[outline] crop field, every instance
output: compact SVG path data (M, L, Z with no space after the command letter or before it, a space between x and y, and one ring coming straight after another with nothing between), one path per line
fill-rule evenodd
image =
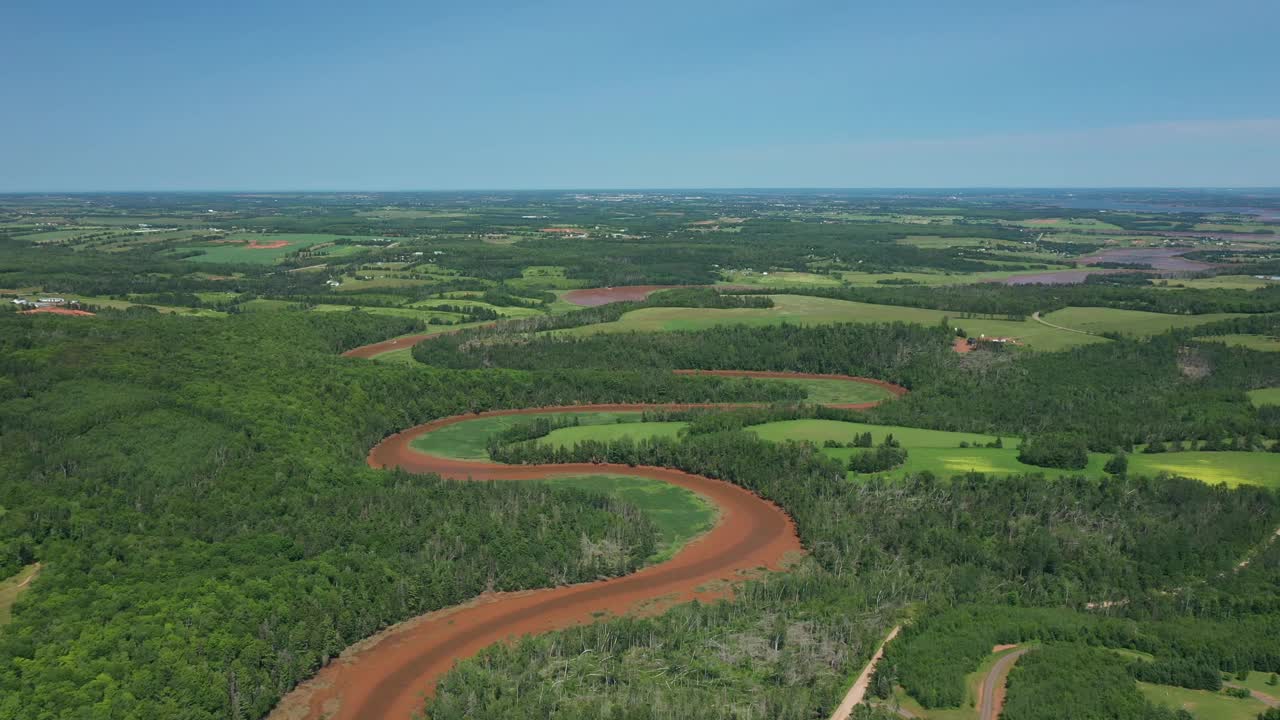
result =
M540 418L558 418L575 417L585 425L597 425L638 420L642 414L637 412L589 412L567 413L550 411L544 414L506 415L482 417L446 426L417 438L411 443L414 449L443 457L468 460L488 460L487 443L491 436L515 425L527 423Z
M162 313L187 315L207 317L225 317L225 312L211 309L160 305L144 302L120 300L114 298L97 296L82 296L73 296L82 303L106 308L121 309L121 310L141 305L153 308Z
M1280 281L1275 281L1248 275L1220 275L1212 277L1162 280L1155 283L1155 287L1170 289L1212 289L1251 290L1280 284Z
M505 317L511 317L515 318L540 315L543 313L537 309L514 306L496 306L480 301L462 298L458 299L445 298L420 301L412 304L407 307L418 309L429 309L443 305L449 305L459 307L471 307L491 310Z
M1242 347L1254 350L1273 352L1280 352L1280 337L1252 334L1228 334L1202 337L1196 339L1208 342L1219 342L1234 346Z
M676 437L687 423L681 422L618 422L607 424L594 424L555 429L538 442L557 447L571 447L577 443L588 440L603 442L610 442L624 438L635 440L660 437Z
M1252 403L1256 406L1267 405L1276 405L1280 406L1280 387L1271 387L1247 391L1247 395Z
M838 380L805 378L788 379L784 378L772 378L765 380L753 379L752 382L782 383L803 388L806 392L805 402L816 404L850 404L880 401L892 398L893 394L884 388L875 385Z
M1198 315L1176 315L1110 308L1073 308L1055 311L1043 316L1046 322L1094 334L1113 333L1138 336L1147 336L1165 332L1173 328L1192 327L1220 320L1244 316L1237 313L1214 313Z
M807 441L820 446L826 441L848 442L860 433L871 432L874 443L879 444L887 434L892 434L908 452L906 463L887 474L894 476L925 471L944 477L971 472L996 474L1039 473L1050 475L1080 473L1095 477L1104 475L1103 468L1110 455L1090 452L1088 467L1078 471L1061 470L1030 465L1017 461L1018 438L1004 437L1002 448L975 447L961 448L958 444L985 445L995 440L994 436L895 426L885 426L827 420L804 419L775 422L748 428L762 439L778 442ZM1129 455L1129 473L1152 476L1163 473L1192 477L1210 484L1225 483L1229 486L1248 484L1280 487L1280 454L1265 452L1215 452L1187 451L1152 454L1137 452ZM822 453L843 462L862 450L850 448L823 448Z
M327 242L333 242L344 236L323 234L279 233L234 233L226 236L224 244L207 244L181 249L185 250L198 250L202 253L185 259L192 261L206 263L249 264L272 264L291 253Z
M1235 698L1220 692L1197 690L1139 682L1138 687L1143 696L1155 703L1176 709L1184 709L1192 713L1195 720L1254 720L1268 708L1261 702L1252 698Z
M761 287L814 286L840 286L843 281L837 276L806 272L784 271L759 271L733 270L722 273L723 283L730 285L747 285Z
M934 325L949 317L953 325L964 328L970 336L1011 337L1034 349L1053 351L1090 343L1105 342L1103 338L1053 328L1031 320L1019 321L977 319L957 319L959 313L793 295L773 295L775 307L766 309L668 308L644 308L627 313L618 321L580 327L561 332L568 335L583 335L609 332L696 330L724 324L771 325L784 323L811 324L850 322L903 322Z
M550 487L561 488L573 488L602 494L628 503L640 509L657 527L659 538L658 551L649 562L659 562L668 558L687 542L708 529L715 523L717 515L716 508L695 493L677 486L647 478L620 475L602 474L602 475L557 477L542 482Z
M1122 227L1091 218L1041 218L1022 221L1013 221L1009 224L1035 229L1046 230L1122 231Z

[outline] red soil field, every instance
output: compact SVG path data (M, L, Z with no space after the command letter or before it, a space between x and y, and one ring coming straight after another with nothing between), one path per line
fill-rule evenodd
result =
M248 249L276 249L290 245L289 241L280 240L272 241L265 243L259 243L255 240L249 242L245 247Z
M637 301L644 300L650 293L679 286L665 285L639 285L571 290L562 296L565 301L575 305L593 307L621 301Z
M727 595L725 583L740 580L763 569L780 570L803 552L792 521L778 506L730 483L666 468L604 464L577 464L514 466L441 458L414 451L409 443L424 433L479 416L579 410L615 411L678 406L600 405L495 411L440 419L389 437L372 450L367 461L374 467L399 467L415 473L435 472L450 478L528 480L567 475L615 473L652 478L684 487L703 496L719 509L718 521L710 531L687 544L670 560L618 578L539 590L488 594L462 606L431 613L393 627L351 649L283 699L271 716L278 719L339 720L410 717L457 660L471 656L493 643L590 622L611 615L648 610L696 598L705 600Z
M953 349L956 353L965 354L972 352L973 347L969 345L966 338L956 337L953 343Z
M55 307L46 307L23 311L19 314L51 314L67 316L78 316L83 317L88 316L90 317L96 314L86 311L67 308Z

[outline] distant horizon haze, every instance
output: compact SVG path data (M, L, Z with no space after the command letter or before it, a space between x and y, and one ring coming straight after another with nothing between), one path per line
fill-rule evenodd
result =
M1268 188L1280 186L1280 60L1273 50L1280 5L1272 0L1081 0L1069 4L982 0L960 6L942 0L764 2L654 2L623 5L564 0L532 5L483 0L466 4L377 0L363 4L229 1L215 6L135 0L107 4L73 1L10 7L0 31L0 58L10 104L0 116L0 192L268 192L485 190L821 188Z

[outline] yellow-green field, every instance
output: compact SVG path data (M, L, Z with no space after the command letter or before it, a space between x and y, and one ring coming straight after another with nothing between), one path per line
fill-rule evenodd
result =
M1280 387L1269 387L1248 391L1247 394L1250 400L1255 406L1268 405L1275 405L1280 406Z
M802 419L768 423L748 429L763 439L776 442L807 441L819 446L828 440L847 442L868 431L877 445L890 433L908 452L907 462L888 474L894 476L927 471L943 477L972 472L994 474L1041 473L1052 475L1078 473L1098 478L1105 474L1103 468L1110 456L1102 453L1090 453L1088 465L1079 471L1061 470L1024 464L1017 459L1018 439L1011 437L1002 438L1003 448L976 447L960 448L961 441L974 445L985 445L995 440L994 436L895 426L886 426L817 419ZM1225 483L1229 486L1247 484L1280 487L1280 453L1264 452L1187 452L1147 454L1136 452L1129 455L1129 474L1153 476L1165 473L1195 478L1210 484ZM823 453L843 463L860 450L852 448L823 448Z
M1175 709L1184 709L1190 712L1196 720L1255 720L1267 707L1261 702L1252 698L1234 698L1223 693L1204 690L1194 690L1177 687L1137 682L1140 691L1149 701Z
M1166 280L1156 281L1155 286L1160 288L1175 289L1212 289L1251 290L1280 284L1280 281L1275 281L1248 275L1220 275L1214 277L1202 278Z
M1162 333L1174 328L1191 327L1216 321L1245 316L1238 313L1216 313L1197 315L1177 315L1108 308L1085 308L1069 307L1049 313L1043 317L1046 322L1065 327L1095 334L1110 332L1138 336L1147 336Z
M1103 338L1053 328L1031 320L1017 321L974 319L958 320L959 314L935 310L871 304L795 295L772 295L776 307L766 309L666 308L644 308L627 313L618 321L580 327L560 332L570 335L581 335L616 332L693 330L726 324L771 325L784 323L809 324L848 322L904 322L931 325L939 324L944 317L950 318L951 324L964 328L971 336L1010 337L1036 349L1053 351L1089 343L1104 342Z
M1280 352L1280 337L1251 334L1230 334L1224 335L1199 337L1198 340L1210 342L1219 342L1234 346L1242 347L1255 350L1273 352Z

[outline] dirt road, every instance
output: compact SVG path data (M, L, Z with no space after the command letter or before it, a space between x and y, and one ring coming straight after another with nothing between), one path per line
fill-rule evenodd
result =
M684 487L705 497L719 509L718 523L667 561L619 578L532 591L489 594L465 605L432 613L393 627L352 648L286 697L269 717L280 719L346 720L408 717L422 707L423 699L457 660L472 656L490 644L528 634L545 632L620 614L688 600L725 596L727 584L763 570L780 570L803 553L792 520L777 506L731 483L664 468L601 464L511 466L436 457L410 449L411 440L425 433L477 416L466 415L441 419L389 437L371 451L368 461L373 467L398 467L417 473L433 472L457 479L535 480L554 476L614 473L648 477ZM646 406L586 406L592 409L641 409ZM538 409L490 412L484 415L535 413Z
M979 720L998 720L1004 701L1006 681L1009 673L1013 666L1021 656L1028 652L1030 648L1024 648L1012 652L999 658L985 678L980 689L979 708Z
M900 625L894 627L881 643L848 692L841 703L832 715L830 720L848 720L855 706L859 705L864 698L876 666L883 656L885 647L898 635L901 629Z
M1043 319L1038 311L1032 313L1032 319L1037 322L1052 328L1085 335L1093 335L1093 333L1086 331L1067 327L1048 322L1049 321Z

